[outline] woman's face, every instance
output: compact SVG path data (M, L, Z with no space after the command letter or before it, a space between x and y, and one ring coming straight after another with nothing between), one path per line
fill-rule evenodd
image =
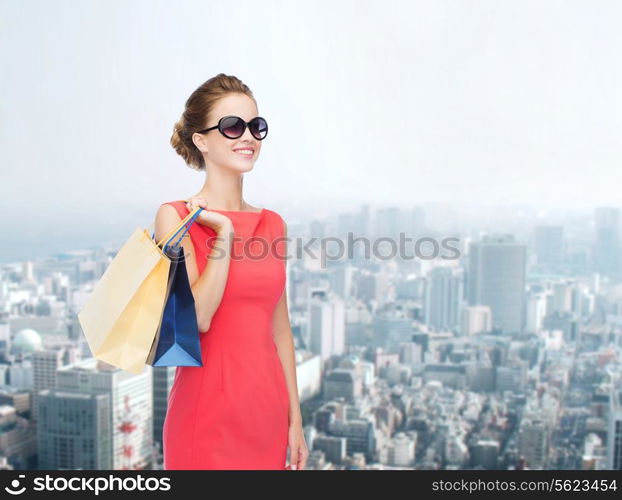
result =
M243 135L236 139L230 139L222 135L219 130L215 129L203 134L194 134L194 141L198 148L203 152L206 162L243 173L252 169L259 155L262 142L254 138L247 126ZM258 111L254 101L245 94L236 93L227 95L219 100L210 114L206 127L207 128L217 125L219 120L224 116L231 115L239 116L247 122L258 115ZM248 151L236 152L244 148L252 150L250 155Z

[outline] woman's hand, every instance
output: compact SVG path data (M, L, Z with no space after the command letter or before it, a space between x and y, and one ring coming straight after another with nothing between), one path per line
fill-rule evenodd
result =
M288 442L290 450L290 464L287 468L294 470L301 470L305 468L309 453L305 440L301 423L294 423L289 425L289 431Z
M209 211L207 201L202 197L193 196L186 200L186 206L191 213L195 208L199 207L204 208L196 219L197 223L207 226L211 228L219 234L225 230L232 231L233 225L230 219L225 215L215 212Z

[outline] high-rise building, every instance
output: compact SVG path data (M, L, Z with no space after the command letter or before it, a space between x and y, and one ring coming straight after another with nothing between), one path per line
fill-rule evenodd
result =
M38 421L38 408L39 392L45 389L56 387L56 372L63 364L63 350L59 349L47 349L32 352L33 376L33 398L32 407L33 411L32 416L34 421Z
M543 292L531 292L526 299L526 321L525 328L527 332L535 333L541 330L543 326L543 321L546 314L546 303L547 305L546 294Z
M330 276L331 289L340 297L347 300L351 295L353 288L353 267L348 263L340 263L333 266L331 264Z
M314 353L320 355L321 363L333 356L343 354L345 346L345 306L343 300L331 295L326 295L321 297L315 297L310 300L309 307L309 330L310 350Z
M350 457L355 453L359 452L364 454L367 460L372 460L376 447L375 429L372 421L365 418L350 418L347 420L336 420L330 427L330 436L346 437L347 449L347 453Z
M461 335L471 335L483 333L489 333L492 329L492 314L489 306L483 306L473 306L463 307L462 314Z
M555 272L560 270L563 266L565 258L564 251L564 232L562 226L544 225L534 227L534 249L536 256L538 269L542 271L548 271Z
M93 358L87 359L57 369L57 388L42 391L39 424L39 453L43 460L44 468L62 468L62 464L71 464L71 468L89 468L92 463L109 462L109 469L142 469L150 465L152 454L153 423L152 418L152 367L147 366L141 374L134 374L117 368ZM103 440L109 429L110 438L104 439L107 449L96 448L89 440L98 438L93 433L101 431ZM92 447L89 454L79 449L79 445L85 448ZM106 422L93 422L92 418L105 418Z
M100 393L83 393L53 389L45 389L39 394L40 408L40 415L38 431L38 447L39 469L64 470L73 470L78 469L97 470L114 469L112 438L114 431L112 427L110 394Z
M323 398L328 401L339 398L343 398L346 401L353 403L362 395L362 380L357 374L355 369L337 368L326 373L323 382Z
M395 206L376 210L375 219L374 235L380 238L391 238L399 242L399 234L403 227L401 217L401 210Z
M389 277L383 272L372 273L371 271L365 270L357 274L354 280L354 294L356 298L365 302L371 302L382 303L386 298L391 285Z
M21 394L5 395L0 403L0 457L4 458L5 463L10 465L14 468L20 470L32 469L36 466L37 451L36 426L31 420L22 416L23 412L28 406L28 393ZM14 401L19 399L25 400L22 408ZM13 402L6 401L13 398Z
M608 419L607 448L607 461L609 470L622 470L622 390L614 384L611 389L609 406Z
M617 275L620 271L620 264L622 261L620 257L620 209L612 207L598 207L595 211L594 260L594 269L598 272L609 275Z
M435 267L428 273L425 294L425 324L433 330L439 331L458 330L460 323L463 292L463 287L462 270L448 267Z
M391 439L386 451L387 456L386 460L389 465L401 467L408 467L413 465L414 463L416 447L416 433L413 435L409 435L403 432L397 432Z
M492 314L493 327L501 328L504 333L511 333L522 332L524 325L524 315L526 268L526 245L517 243L511 235L501 235L497 236L485 236L481 242L471 244L469 251L468 305L486 305L491 308Z
M164 421L166 416L168 404L168 399L175 377L177 367L173 366L152 366L153 388L153 441L162 444L162 436Z
M403 342L411 340L413 332L412 320L397 311L393 310L374 315L372 326L373 334L367 344L373 347L381 347L387 350L391 350L396 346Z
M524 458L527 465L530 469L542 469L547 466L548 444L548 432L547 427L544 421L535 415L526 415L521 423L519 433L519 453Z
M315 438L313 450L321 450L325 455L325 459L333 463L340 464L344 461L347 455L347 441L345 437L327 436L322 435Z
M498 461L500 448L500 444L497 440L491 439L479 439L471 449L471 464L475 467L480 466L486 470L493 470L498 468Z
M564 281L562 282L557 282L552 284L552 297L551 310L547 311L548 314L553 313L557 313L560 315L572 310L572 303L573 291L575 284L570 281Z

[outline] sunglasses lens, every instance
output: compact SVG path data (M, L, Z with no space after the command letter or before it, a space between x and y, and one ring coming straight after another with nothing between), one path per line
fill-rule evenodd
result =
M222 121L221 126L221 130L224 135L229 138L233 139L238 138L243 135L245 128L245 123L241 118L237 117L227 117Z
M251 133L256 139L261 140L265 138L268 132L268 128L266 120L260 117L255 117L249 124L249 126Z

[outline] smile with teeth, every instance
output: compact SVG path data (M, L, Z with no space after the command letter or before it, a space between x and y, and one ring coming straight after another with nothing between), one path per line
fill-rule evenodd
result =
M237 150L233 150L237 153L241 154L245 156L252 156L253 154L253 150L249 149L239 149Z

